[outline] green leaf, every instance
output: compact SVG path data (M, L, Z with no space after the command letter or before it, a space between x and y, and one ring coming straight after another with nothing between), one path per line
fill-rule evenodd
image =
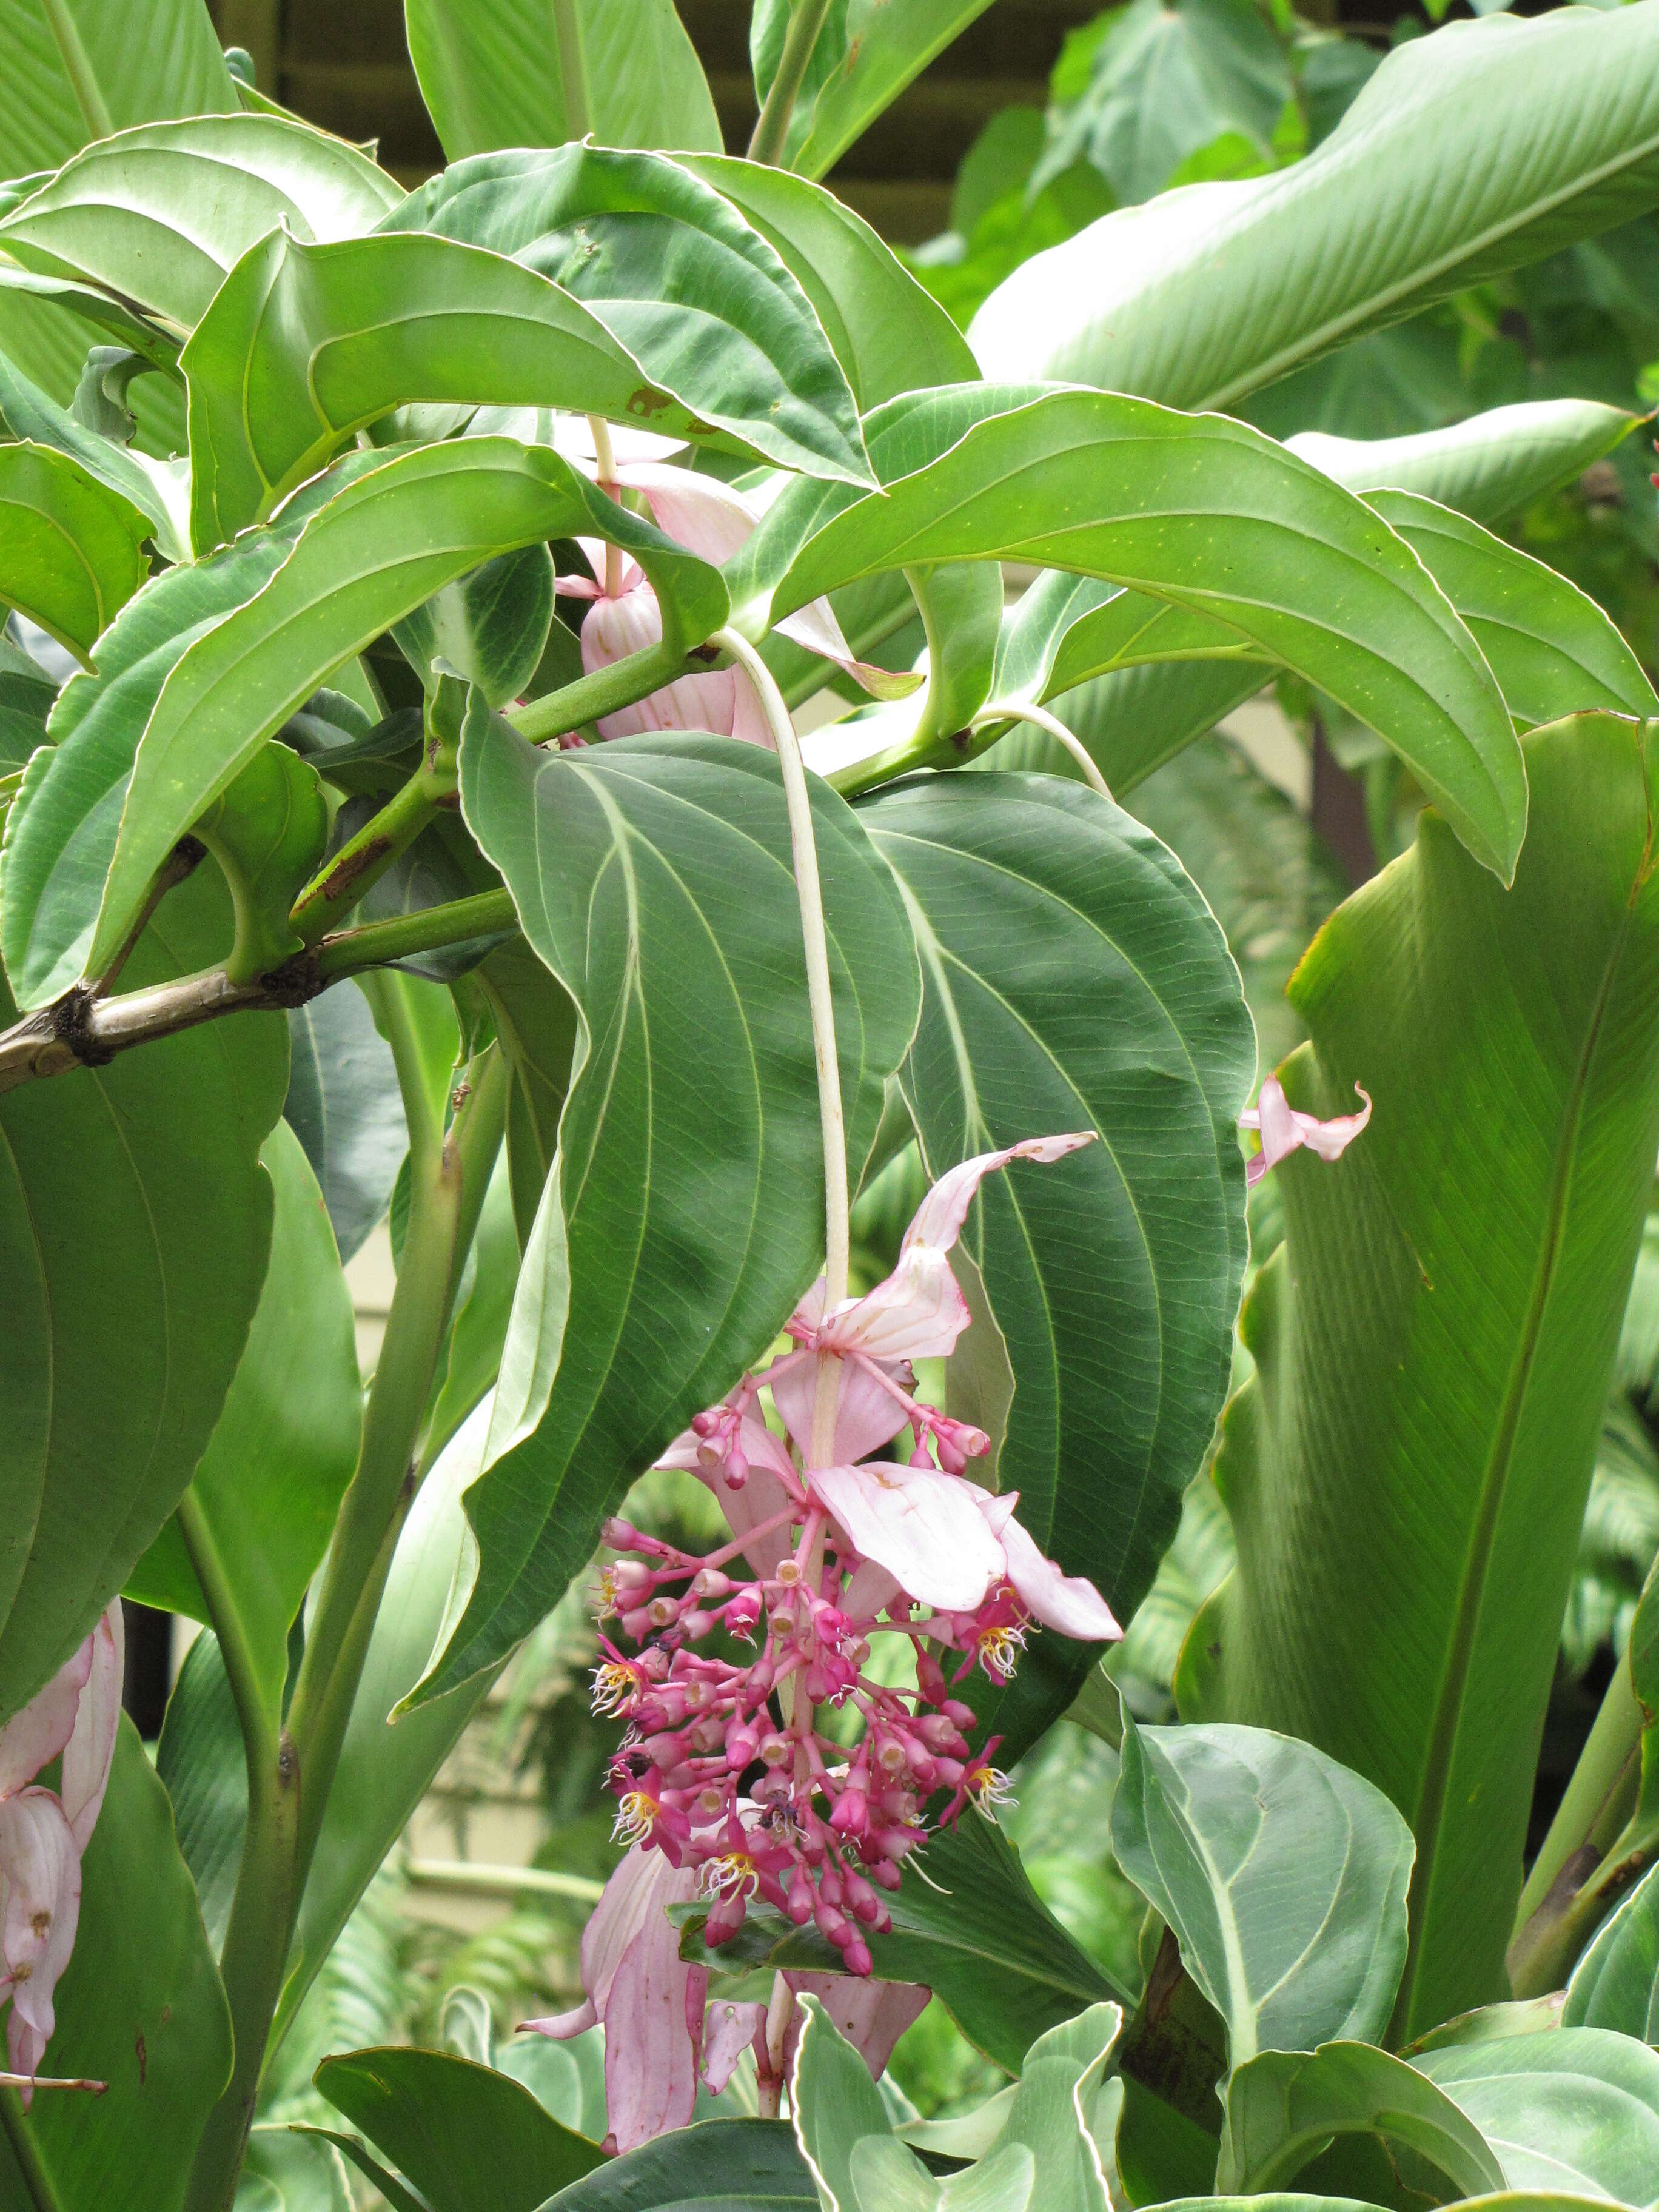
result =
M432 2212L430 2209L374 2157L361 2139L337 2130L295 2127L295 2132L319 2136L328 2142L379 2190L394 2212Z
M118 301L87 284L40 274L9 262L0 263L0 334L15 366L38 351L20 339L18 309L22 309L23 328L39 327L47 351L54 356L60 349L67 357L62 364L67 376L71 359L83 352L90 335L87 325L112 337L164 370L176 369L179 341ZM38 318L29 312L33 303L46 303L68 310L76 319L66 325L57 318ZM8 301L14 312L9 319L3 313Z
M550 1181L536 1234L568 1281L544 1314L527 1309L524 1327L541 1340L532 1363L553 1388L492 1435L488 1474L468 1503L483 1559L464 1616L425 1695L497 1662L557 1598L592 1553L600 1522L636 1472L764 1350L818 1264L823 1229L810 1194L821 1184L821 1145L796 896L782 796L769 756L728 740L670 736L552 756L527 746L506 724L470 716L461 754L466 822L512 890L526 938L579 1006L583 1030L560 1130L561 1170ZM914 945L896 888L845 805L819 785L813 791L852 1161L862 1163L915 1019ZM541 1296L542 1277L526 1257L520 1302Z
M923 1984L935 1991L971 2042L1009 2072L1018 2072L1033 2043L1087 2008L1115 2001L1115 1993L1032 1889L1017 1848L993 1824L975 1820L933 1835L923 1863L930 1882L913 1876L888 1900L893 1930L868 1939L879 1978ZM718 1969L833 1971L836 1955L813 1930L797 1930L779 1917L753 1908L737 1939L708 1953L695 1935L683 1939L682 1954Z
M1230 2063L1237 2069L1263 2050L1308 2051L1327 2042L1377 2040L1387 2024L1406 1958L1406 1894L1414 1851L1410 1831L1379 1790L1306 1744L1258 1729L1212 1727L1139 1729L1126 1722L1121 1775L1112 1808L1112 1844L1118 1863L1176 1936L1185 1968L1227 2024Z
M338 2148L319 2130L302 2130L279 2124L256 2124L251 2130L238 2186L240 2212L354 2212L349 2178Z
M714 573L644 524L635 523L554 453L483 437L422 447L370 468L329 499L327 482L307 490L308 516L281 567L253 599L194 642L179 662L144 726L87 963L99 973L129 926L151 876L175 842L283 721L346 659L453 578L514 547L594 526L618 538L659 581L659 597L686 622L688 646L720 625L724 598ZM250 559L264 541L248 540Z
M1587 2027L1614 2031L1651 2045L1659 2042L1659 1868L1649 1872L1603 1924L1572 1972L1561 2017L1563 2027Z
M512 1184L508 1162L499 1158L487 1189L472 1250L457 1297L457 1308L450 1335L447 1362L428 1425L428 1450L447 1440L495 1382L509 1321L520 1267L520 1250L514 1223Z
M492 708L501 708L525 692L543 656L554 613L554 569L548 547L540 544L501 556L447 586L393 628L396 640L430 691L435 688L441 661L447 671L477 684Z
M172 1802L179 1848L197 1893L210 1946L216 1957L221 1953L228 1925L246 1820L246 1766L240 1721L216 1635L204 1630L189 1645L167 1703L156 1756L156 1769Z
M1412 2151L1466 2195L1475 2197L1504 2187L1504 2171L1477 2125L1419 2069L1381 2050L1358 2042L1331 2042L1310 2055L1267 2051L1235 2071L1228 2087L1226 2122L1215 2185L1219 2197L1239 2191L1253 2202L1292 2183L1334 2137L1367 2136Z
M891 2124L883 2097L861 2056L845 2040L815 1995L803 1994L796 2000L805 2017L797 2044L790 2081L792 2120L799 2149L817 2184L823 2212L875 2212L865 2205L852 2178L852 2160L861 2138L891 2137Z
M389 2156L437 2212L534 2212L545 2199L603 2162L599 2147L559 2124L521 2083L483 2064L444 2051L386 2047L326 2058L318 2069L315 2084L321 2094Z
M541 2212L817 2212L818 2197L789 2124L776 2120L714 2120L670 2133L598 2168L593 2173L561 2191Z
M1504 1954L1518 1890L1537 1744L1612 1364L1659 1141L1652 1005L1659 981L1659 890L1648 877L1649 770L1638 728L1610 716L1581 716L1523 740L1534 811L1513 891L1505 896L1462 854L1432 810L1421 817L1415 848L1337 910L1297 973L1291 996L1313 1040L1283 1071L1292 1103L1330 1113L1351 1103L1357 1079L1376 1100L1370 1127L1334 1167L1299 1155L1276 1170L1287 1240L1255 1279L1241 1329L1257 1370L1227 1413L1215 1476L1239 1540L1239 1569L1194 1623L1177 1686L1183 1714L1263 1724L1304 1737L1383 1788L1417 1835L1412 1948L1395 2021L1407 2036L1504 1992ZM1388 1556L1389 1575L1354 1574L1335 1563Z
M1445 428L1379 440L1352 439L1310 430L1289 439L1288 448L1356 493L1366 493L1387 488L1431 498L1491 528L1553 489L1571 482L1631 434L1637 420L1624 410L1589 400L1561 399L1523 403L1489 410Z
M1059 392L1026 401L967 388L980 408L1004 407L961 434L961 397L898 402L866 427L885 493L854 503L799 539L811 486L781 499L727 571L746 623L775 619L863 572L957 557L1030 560L1127 585L1231 626L1246 640L1337 698L1401 753L1474 852L1507 881L1526 822L1525 782L1509 718L1479 650L1419 561L1367 508L1258 433L1224 418L1186 416L1109 393ZM939 440L957 434L941 457L890 477L935 425Z
M827 190L781 169L716 154L680 156L680 164L732 202L779 254L804 290L848 380L861 415L904 392L975 380L979 373L972 354L955 324L868 224Z
M574 0L574 5L552 9L542 0L404 0L409 51L425 101L449 161L497 149L555 145L592 133L603 144L621 147L666 146L720 152L722 137L705 76L672 0L635 0L619 9L613 0ZM565 52L566 27L576 32L573 52Z
M1041 2172L1042 2212L1109 2212L1109 2199L1100 2150L1091 2124L1108 2063L1122 2027L1123 2013L1116 2003L1097 2004L1038 2039L1026 2057L997 2143L975 2171L984 2194L970 2198L975 2212L1000 2212L1006 2195L1012 2197L1012 2212L1019 2212L1030 2195L1030 2180ZM965 2176L955 2181L943 2200L950 2212L966 2212L969 2185ZM1024 2149L1029 2165L1012 2154ZM1000 2166L1006 2178L999 2188L996 2170Z
M659 391L634 389L612 412L645 419L665 431L722 429L754 453L812 477L867 486L872 483L853 392L811 302L783 258L731 200L684 167L659 155L576 146L480 156L434 177L380 225L383 233L421 232L513 258L583 303ZM584 406L574 395L543 402L526 391L515 404ZM665 408L665 394L683 403L679 416ZM476 331L462 340L476 355Z
M558 1128L568 1091L579 1030L579 1018L573 1001L520 937L492 952L478 973L496 1019L498 1037L512 1075L507 1115L507 1150L520 1249L527 1243L557 1147Z
M130 1719L122 1717L107 1792L82 1862L80 1911L74 1952L55 1992L57 2024L42 2069L47 2073L105 2080L109 2088L95 2104L69 2093L38 2092L27 2118L18 2112L12 2090L7 2125L26 2134L52 2187L55 2212L99 2212L123 2202L155 2212L179 2212L201 2122L229 2078L232 2023L189 1875L179 1855L171 1808ZM34 2206L39 2201L18 2169L4 2132L0 2130L0 2193L8 2205Z
M1158 841L1109 802L1051 777L921 778L859 809L903 888L925 964L922 1021L902 1079L933 1176L975 1152L1041 1133L1097 1127L1103 1140L1056 1172L1018 1174L987 1183L962 1244L981 1273L1016 1379L1015 1408L996 1472L1000 1488L1019 1490L1021 1522L1068 1573L1088 1573L1126 1620L1146 1589L1177 1520L1182 1493L1205 1453L1228 1382L1231 1327L1245 1255L1242 1170L1234 1126L1255 1076L1254 1042L1225 942L1198 893ZM1019 1753L1071 1700L1095 1656L1088 1647L1039 1637L1003 1698L981 1684L974 1702ZM1080 1235L1092 1256L1082 1277L1074 1264Z
M1439 2050L1421 2055L1413 2063L1439 2087L1484 2133L1501 2164L1505 2182L1512 2189L1565 2191L1636 2205L1649 2199L1659 2166L1659 2054L1629 2037L1591 2027L1563 2028L1552 2033Z
M232 267L262 238L283 223L296 240L325 241L353 236L372 226L404 198L397 184L357 149L290 118L230 112L136 129L90 147L0 220L0 246L31 269L61 277L86 279L159 316L182 333L197 325Z
M1601 606L1557 572L1487 532L1475 522L1410 492L1384 489L1371 493L1366 501L1418 554L1464 620L1491 666L1517 726L1535 726L1577 711L1602 708L1640 716L1659 712L1659 700L1635 655Z
M269 1257L273 1194L258 1154L277 1115L286 1080L286 1027L278 1017L246 1013L148 1045L104 1066L27 1085L0 1096L0 1279L7 1283L7 1352L0 1419L8 1443L0 1479L0 1714L14 1712L64 1660L131 1571L182 1495L218 1419L248 1334ZM188 973L223 955L230 938L229 898L209 871L168 897L122 976L138 986Z
M1059 714L1098 764L1111 789L1121 799L1261 689L1262 670L1254 663L1202 660L1131 666L1098 678L1067 695Z
M1258 179L1197 185L1110 216L1018 268L981 307L969 335L986 374L1079 380L1194 408L1222 408L1347 340L1640 213L1659 200L1659 21L1638 9L1606 13L1559 11L1530 23L1504 15L1449 27L1390 52L1331 136L1303 161Z
M833 0L810 61L785 143L783 165L807 177L820 178L934 58L985 10L990 0L908 0L899 9L882 0ZM793 0L757 0L750 35L757 95L763 103L781 57Z
M349 1261L386 1213L397 1172L408 1145L407 1128L392 1058L361 991L349 981L289 1012L291 1070L283 1115L299 1139L319 1182L341 1260Z
M221 1415L188 1492L234 1601L270 1715L280 1719L290 1626L326 1549L341 1497L356 1466L362 1419L352 1304L319 1191L295 1135L280 1122L260 1155L276 1191L270 1262L247 1342ZM125 1588L139 1601L213 1623L184 1534L175 1516L129 1576Z
M94 642L144 580L147 567L141 548L154 527L149 517L70 456L39 444L0 445L0 602L21 611L84 661Z
M0 353L0 422L13 439L65 453L79 462L86 472L144 515L160 552L169 561L189 559L183 511L188 495L174 465L154 462L84 427L27 379L3 355Z
M64 0L61 9L14 3L5 10L6 68L0 83L0 133L9 171L15 174L55 167L86 142L125 125L179 114L234 111L237 105L234 87L202 0L159 0L141 12L107 9L98 0Z

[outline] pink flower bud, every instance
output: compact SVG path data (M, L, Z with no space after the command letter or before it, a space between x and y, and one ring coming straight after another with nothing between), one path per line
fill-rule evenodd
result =
M728 1726L725 1738L725 1747L727 1766L736 1772L740 1772L755 1760L758 1749L758 1741L755 1729L746 1722L736 1721Z
M606 1520L601 1529L601 1542L612 1550L625 1552L637 1548L641 1541L640 1533L631 1523L614 1516Z
M750 1585L738 1591L724 1609L725 1626L732 1635L746 1639L750 1638L759 1619L762 1608L762 1598L758 1589Z
M709 1947L715 1948L732 1940L741 1929L745 1917L746 1899L740 1894L719 1899L709 1911L703 1929L703 1939Z
M918 1651L916 1671L919 1693L925 1701L933 1705L939 1705L945 1700L947 1688L946 1680L939 1662L930 1652Z
M847 1972L856 1976L868 1977L872 1970L872 1957L866 1943L854 1933L842 1948L843 1964Z
M651 1627L659 1630L671 1626L680 1618L681 1601L663 1594L653 1599L645 1609Z
M760 1737L757 1747L758 1755L769 1768L778 1768L793 1759L793 1746L789 1738L776 1731L771 1731Z
M624 1633L635 1643L644 1644L657 1624L653 1621L651 1607L640 1607L621 1614L620 1625Z
M794 1869L787 1892L786 1909L787 1916L794 1925L803 1926L813 1917L814 1902L811 1884L805 1869L798 1866Z
M969 1729L976 1725L976 1717L973 1709L959 1700L950 1699L942 1707L944 1717L960 1729Z
M690 1585L690 1595L702 1601L718 1601L726 1596L732 1588L730 1578L720 1570L705 1567L697 1573Z

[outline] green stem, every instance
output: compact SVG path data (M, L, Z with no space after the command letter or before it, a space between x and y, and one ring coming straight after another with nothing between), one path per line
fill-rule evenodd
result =
M0 2088L0 2118L35 2212L63 2212L61 2203L29 2130L16 2091Z
M1628 1663L1622 1659L1615 1668L1593 1726L1522 1893L1512 1936L1516 1939L1543 1904L1570 1858L1593 1839L1610 1801L1616 1799L1638 1755L1644 1715L1636 1697Z
M1113 798L1110 788L1099 768L1081 741L1060 719L1036 703L1025 703L1014 708L995 702L975 717L969 732L975 734L983 725L995 724L999 737L1022 721L1043 731L1059 742L1078 767L1085 781L1107 799Z
M57 46L67 76L87 126L89 137L95 140L111 137L116 127L101 93L81 36L65 0L40 0L41 9Z
M553 19L559 44L567 138L581 139L592 129L591 94L580 15L579 0L552 0Z
M353 836L301 892L289 912L289 925L304 945L315 945L339 919L350 911L428 826L445 800L444 792L422 769L410 779L378 812Z
M635 702L693 670L681 641L668 639L507 713L506 717L528 741L538 744L577 729Z
M939 737L929 730L917 730L883 750L832 771L825 780L842 795L851 799L919 769L946 770L959 767L986 751L1016 724L1012 717L996 723L976 722L970 730Z
M324 986L366 969L391 964L407 957L480 937L518 928L518 916L510 892L504 890L488 892L370 924L326 939L317 950L317 967Z
M830 0L795 0L776 73L769 87L748 149L750 160L776 166L781 158L794 110L814 48L830 12Z

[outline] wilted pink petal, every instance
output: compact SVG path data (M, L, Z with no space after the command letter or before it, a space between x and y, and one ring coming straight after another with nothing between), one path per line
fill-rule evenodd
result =
M1356 1082L1354 1091L1365 1102L1360 1113L1325 1120L1291 1109L1277 1078L1270 1075L1261 1085L1257 1107L1239 1115L1239 1129L1259 1133L1261 1148L1247 1164L1247 1183L1254 1187L1274 1165L1300 1146L1306 1146L1328 1162L1334 1161L1368 1124L1373 1107L1370 1096Z
M618 459L617 483L643 493L658 527L684 549L714 566L721 566L742 548L759 521L757 511L732 487L690 470L648 461L623 464Z
M865 2060L873 2078L879 2079L899 2039L926 2008L933 1992L926 1986L830 1973L787 1972L785 1980L793 1993L817 1996L836 2027ZM799 2037L800 2015L798 2010L791 2025L791 2039Z
M950 1611L972 1611L1006 1570L1003 1551L975 1504L973 1486L932 1469L870 1462L812 1471L810 1482L860 1555L886 1568L914 1599Z
M75 1726L78 1705L92 1668L94 1639L88 1638L46 1685L0 1729L0 1800L12 1796L33 1779L41 1768L64 1750Z
M836 1361L836 1407L832 1458L835 1464L852 1464L885 1445L906 1425L906 1411L878 1376L857 1363ZM808 1355L774 1376L770 1384L774 1401L794 1443L805 1458L810 1450L821 1361ZM902 1388L908 1389L908 1370L892 1363L887 1370Z
M678 1956L678 1933L664 1918L660 1933L650 1927L635 1937L618 1964L605 2011L606 2024L605 2064L609 2137L620 2154L659 2134L690 2124L696 2092L696 2051L688 2026L688 1989L692 1972Z
M1017 1159L1049 1163L1096 1141L1096 1131L1033 1139L971 1158L948 1172L930 1190L906 1231L895 1272L876 1288L818 1324L816 1340L830 1351L859 1352L878 1359L947 1357L972 1317L945 1255L956 1242L979 1184L987 1175ZM810 1317L805 1301L796 1319Z
M31 1787L0 1802L0 1959L5 1969L0 1995L9 1993L9 2050L14 2070L30 2075L37 2069L55 2023L52 1994L73 1951L82 1890L80 1854L58 1797L48 1790Z
M599 2025L599 2015L592 2000L589 1997L580 2006L560 2014L545 2016L520 2023L520 2032L538 2033L550 2039L559 2040L570 2039Z
M1088 1578L1065 1576L1056 1563L1045 1558L1028 1532L1009 1513L996 1517L994 1510L1002 1501L982 1492L982 1510L997 1530L1007 1563L1007 1577L1025 1610L1041 1623L1079 1641L1116 1640L1123 1632L1108 1605Z
M765 2022L768 2008L766 2003L717 2000L708 2007L704 2020L702 2079L711 2094L718 2095L725 2088L739 2058Z
M88 1641L91 1667L76 1716L73 1729L64 1752L60 1796L78 1850L84 1852L103 1802L113 1757L121 1711L125 1651L123 1616L118 1596L105 1612Z

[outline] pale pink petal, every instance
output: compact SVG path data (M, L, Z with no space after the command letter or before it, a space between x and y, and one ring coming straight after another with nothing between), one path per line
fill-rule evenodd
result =
M642 1930L630 1943L618 1963L605 2010L605 2073L611 2141L621 2154L666 2131L690 2124L696 2093L696 2049L687 2023L688 1989L691 1971L678 1956L678 1933L664 1919L660 1936L653 1928Z
M702 2075L704 2084L712 2094L718 2095L725 2088L741 2055L764 2024L768 2008L765 2003L717 2000L708 2007L704 2021Z
M840 2033L860 2053L874 2078L879 2079L899 2039L926 2008L933 1993L927 1986L830 1973L791 1972L785 1972L786 1982L796 1995L810 1993L817 1996ZM792 2033L798 2033L799 2009L792 2024Z
M1328 1162L1337 1160L1346 1148L1366 1127L1371 1115L1372 1103L1369 1094L1356 1084L1353 1088L1365 1103L1360 1112L1323 1121L1297 1110L1292 1116L1304 1145Z
M615 1978L625 1954L643 1932L650 1935L672 1953L677 1952L678 1936L665 1915L669 1905L690 1899L697 1893L695 1869L675 1869L661 1851L635 1845L626 1853L610 1878L584 1931L580 1953L581 1984L603 2018L607 2014Z
M73 1731L81 1696L93 1664L93 1638L87 1638L57 1674L0 1729L0 1800L9 1797L31 1782L40 1769L64 1750Z
M53 1998L56 1984L70 1960L77 1925L82 1889L80 1854L59 1802L54 1793L32 1787L0 1803L0 1883L5 1897L0 1917L0 1949L11 1984L12 2010L9 2039L13 2064L18 2072L34 2072L55 2025Z
M643 493L658 527L681 546L712 565L720 566L738 552L751 536L759 519L755 510L735 489L714 478L684 469L649 462L620 463L617 475L620 484Z
M520 2023L520 2032L538 2033L550 2039L569 2039L584 2033L599 2024L599 2014L590 1997L580 2006L560 2014L532 2019Z
M748 1464L748 1476L741 1485L733 1487L721 1467L711 1470L702 1455L708 1448L691 1429L683 1432L656 1462L657 1467L693 1473L720 1502L734 1536L744 1536L749 1530L782 1510L793 1493L786 1484L794 1474L786 1448L753 1414L744 1416L739 1429L739 1444ZM767 1579L793 1547L787 1526L745 1547L744 1555L757 1575Z
M972 1317L945 1255L957 1240L979 1184L987 1175L1015 1160L1054 1161L1097 1140L1096 1131L1031 1139L971 1158L948 1172L930 1189L905 1234L894 1273L862 1298L850 1302L821 1325L821 1341L832 1351L860 1351L877 1358L947 1357Z
M1007 1575L1023 1606L1040 1623L1079 1641L1117 1640L1123 1632L1106 1602L1089 1579L1065 1577L1056 1562L1046 1559L1030 1534L1016 1519L1005 1518L999 1536L1007 1561Z
M1361 1112L1326 1121L1291 1109L1277 1078L1270 1075L1261 1083L1256 1107L1239 1115L1239 1127L1260 1133L1261 1149L1247 1164L1247 1182L1253 1186L1293 1151L1304 1145L1327 1161L1334 1161L1367 1125L1371 1115L1371 1098L1358 1084L1353 1087L1365 1103Z
M835 1360L838 1376L834 1443L831 1456L835 1464L852 1464L885 1445L907 1425L904 1410L876 1376L857 1363ZM808 1355L784 1370L771 1383L772 1397L790 1435L805 1458L809 1454L821 1359ZM891 1363L887 1370L903 1388L909 1377Z
M902 1594L897 1578L875 1561L862 1560L845 1583L838 1601L842 1611L851 1619L869 1620L887 1608Z
M122 1707L125 1652L123 1613L118 1596L102 1615L89 1640L92 1654L89 1678L81 1697L73 1731L64 1752L60 1796L78 1850L84 1851L102 1806L112 1765Z
M636 428L630 424L619 422L608 425L612 460L618 465L662 459L684 450L687 441ZM554 449L592 477L598 466L592 428L586 416L562 413L555 416L550 426L550 441Z
M844 636L828 598L818 598L775 624L776 633L838 666L873 696L888 701L903 698L919 690L926 679L920 672L888 670L857 660Z
M599 595L583 623L580 642L584 672L591 675L660 642L662 635L661 613L653 591L647 582L640 581L615 598Z
M888 1569L911 1598L947 1611L973 1611L1006 1571L1003 1550L975 1504L972 1485L932 1469L870 1462L813 1471L810 1482L859 1553Z

